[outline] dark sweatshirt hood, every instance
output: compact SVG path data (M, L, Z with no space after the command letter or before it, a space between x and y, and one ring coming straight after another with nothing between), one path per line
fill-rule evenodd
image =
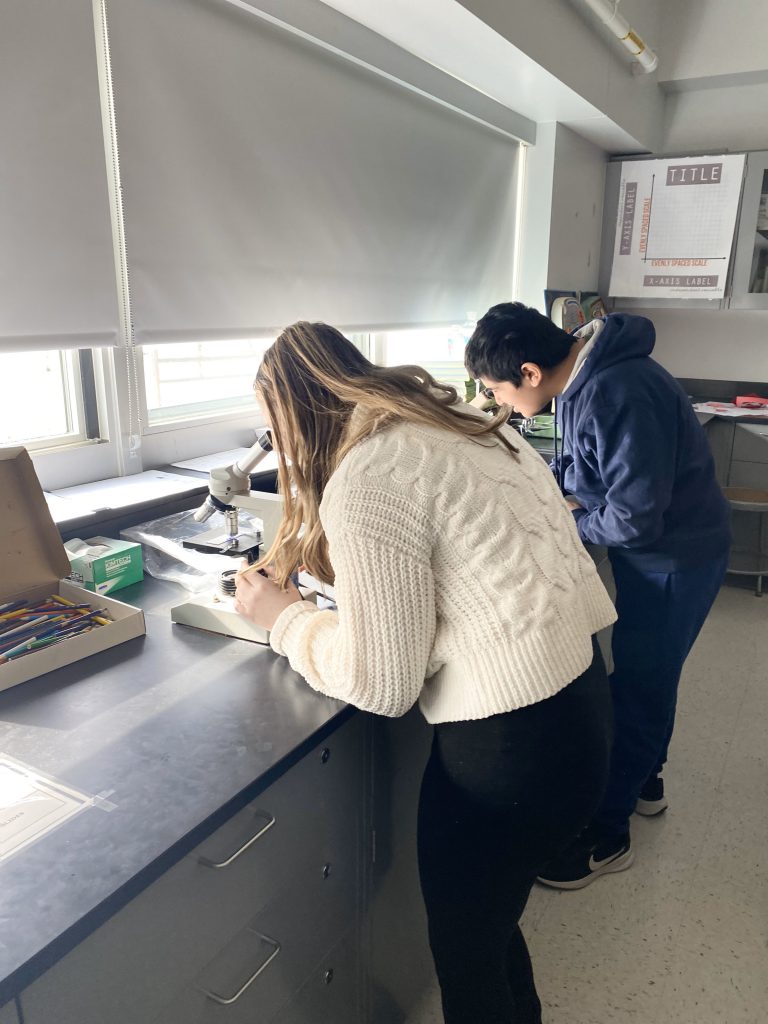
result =
M649 356L655 345L655 329L653 323L645 317L629 314L618 313L609 315L597 321L593 321L577 331L576 336L590 338L594 332L596 325L602 322L603 326L592 350L588 355L581 369L563 395L566 400L572 398L584 385L588 380L607 368L629 360Z

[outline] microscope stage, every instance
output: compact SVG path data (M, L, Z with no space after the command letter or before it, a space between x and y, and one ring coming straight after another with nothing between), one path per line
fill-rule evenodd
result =
M182 545L187 548L208 554L216 554L247 558L251 563L258 558L262 538L260 533L251 534L240 533L233 537L228 536L225 530L219 528L195 535L183 540Z

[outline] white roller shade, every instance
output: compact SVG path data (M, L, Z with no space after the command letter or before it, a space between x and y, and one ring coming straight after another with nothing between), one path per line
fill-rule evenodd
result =
M115 343L118 336L118 315L92 7L91 0L3 0L0 22L0 351L84 347Z
M300 318L321 319L342 326L406 325L463 321L467 314L509 297L511 291L517 145L514 141L291 34L224 0L113 0L108 11L133 320L138 343L264 335Z

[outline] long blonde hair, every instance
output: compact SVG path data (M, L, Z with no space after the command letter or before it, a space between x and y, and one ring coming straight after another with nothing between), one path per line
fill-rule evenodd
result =
M285 329L264 355L253 387L270 421L278 464L278 489L283 499L284 515L275 540L256 567L273 564L277 581L283 586L300 564L321 581L332 585L334 577L325 534L319 516L319 507L328 480L351 448L366 437L393 423L403 421L437 427L473 438L493 436L514 456L518 449L499 431L509 412L487 420L462 412L455 387L436 382L426 370L416 366L380 367L370 362L339 330L322 323L299 322ZM358 412L350 429L350 418L353 410Z

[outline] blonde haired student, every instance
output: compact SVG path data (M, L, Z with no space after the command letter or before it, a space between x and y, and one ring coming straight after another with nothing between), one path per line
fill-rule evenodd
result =
M401 716L417 702L434 731L433 750L422 782L418 826L419 868L446 1024L539 1024L541 1009L519 920L538 870L583 829L596 808L606 776L610 735L610 701L605 671L594 636L616 616L547 465L499 416L493 420L457 401L456 391L417 367L382 368L371 363L339 332L325 324L298 323L286 329L266 353L255 381L256 394L271 424L285 512L276 541L260 564L270 576L247 570L238 574L237 607L241 614L271 631L271 644L315 690L379 715ZM299 564L336 589L338 611L322 610L302 599L289 580Z

